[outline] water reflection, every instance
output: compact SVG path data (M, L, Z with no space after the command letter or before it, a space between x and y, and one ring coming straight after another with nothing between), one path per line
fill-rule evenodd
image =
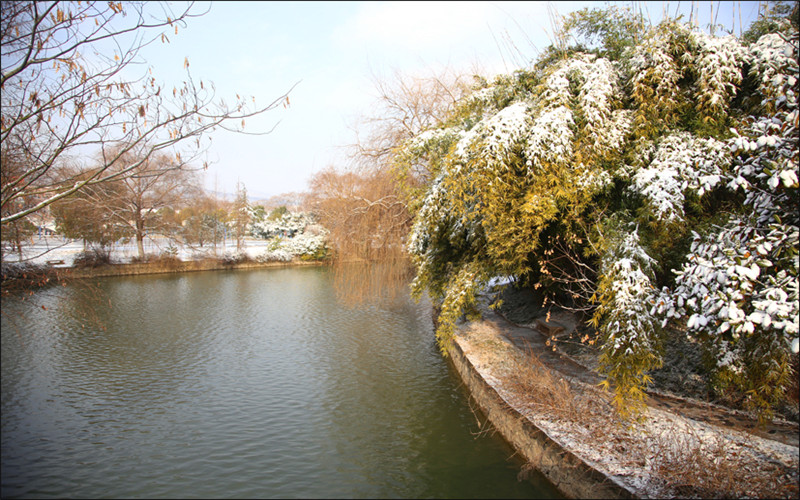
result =
M546 483L536 486L516 480L517 465L503 442L489 436L474 437L478 427L456 379L434 345L429 303L414 304L405 294L357 307L344 307L333 290L331 273L325 267L241 272L211 272L169 276L145 276L98 280L95 285L47 289L25 300L2 299L2 497L11 497L528 497L556 495Z

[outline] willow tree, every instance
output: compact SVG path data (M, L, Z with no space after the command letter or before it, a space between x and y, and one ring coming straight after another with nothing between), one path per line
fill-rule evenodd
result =
M614 388L617 407L626 415L635 415L642 406L649 371L661 365L663 329L678 325L703 345L713 362L719 384L734 383L763 417L782 395L791 377L790 354L798 339L798 188L797 27L786 22L748 47L733 36L715 37L673 19L649 28L628 12L633 33L610 29L585 32L614 35L591 51L581 47L548 52L534 65L475 88L444 124L408 140L398 158L404 162L424 161L438 173L421 199L408 247L416 266L415 294L426 290L442 303L437 337L444 352L450 344L458 317L475 311L476 295L494 276L511 276L545 291L546 300L590 312L590 321L602 334L601 368ZM620 12L584 11L566 27L586 29L587 14L620 20Z
M329 167L315 174L309 182L310 194L308 202L322 225L329 230L328 241L334 252L334 260L337 276L336 284L343 297L357 302L389 290L397 290L399 284L407 283L409 276L408 258L404 248L415 207L409 205L429 181L430 172L424 163L398 164L395 160L396 151L408 140L426 129L441 124L454 107L465 88L460 77L446 73L432 77L411 77L395 74L393 78L375 78L375 87L378 94L376 110L356 125L356 142L349 147L349 163L343 168Z
M335 285L340 297L351 303L359 303L387 292L397 291L397 285L408 280L408 268L403 248L403 240L411 224L411 217L394 176L391 172L379 169L354 171L338 171L332 168L328 168L314 174L309 183L310 195L307 202L315 216L329 232L327 236L328 245L334 250Z
M206 134L220 128L242 133L245 119L271 110L286 100L285 94L264 107L257 107L255 99L237 96L231 105L217 98L213 84L191 77L188 58L184 60L185 77L181 84L173 85L158 81L151 68L136 70L141 63L140 50L153 43L168 43L190 19L205 13L194 13L193 3L177 14L171 12L168 5L154 2L50 2L4 1L1 14L2 57L0 130L3 156L16 158L12 165L3 162L1 210L3 225L22 219L88 186L137 175L136 171L154 155L167 153L174 160L165 165L174 170L199 167L208 143L202 140ZM91 174L65 178L60 171L69 160L99 152L104 161L100 168L92 168ZM140 160L121 170L110 170L128 152L135 152Z

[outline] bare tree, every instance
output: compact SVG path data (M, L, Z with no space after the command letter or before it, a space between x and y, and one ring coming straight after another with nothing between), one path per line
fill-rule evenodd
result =
M409 208L410 192L431 180L424 169L412 172L398 170L393 156L403 143L429 128L441 125L467 88L463 78L445 70L441 75L422 78L406 77L397 72L389 79L372 75L378 98L373 112L354 126L356 141L349 146L349 165L344 168L327 167L310 178L306 205L319 219L320 223L330 231L328 242L334 253L337 289L347 302L358 302L391 290L396 291L401 283L406 283L410 270L405 251L405 239L411 227L413 214Z
M107 208L107 201L119 198L122 194L122 188L121 181L104 183L90 186L69 197L58 200L48 207L60 233L69 238L82 239L84 243L84 251L88 250L89 246L93 246L95 251L99 251L106 255L110 255L110 248L118 239L131 237L133 233L131 227L126 223L121 223L114 215L114 211ZM74 174L78 179L81 174ZM86 173L81 175L91 175Z
M395 152L403 143L429 128L441 125L467 88L463 78L445 70L441 75L421 78L406 77L396 72L391 78L372 77L378 96L374 112L355 126L356 142L348 147L350 164L345 168L328 167L314 175L309 182L310 194L305 202L329 231L329 245L333 249L338 289L345 300L357 302L385 291L398 289L396 285L406 282L410 271L405 252L405 239L410 229L413 215L409 207L411 192L430 181L429 174L424 168L412 172L397 170L394 158Z
M309 183L311 193L306 201L322 225L329 230L328 243L333 250L336 273L335 285L345 301L358 302L395 288L408 277L408 268L403 247L404 238L410 226L411 217L393 176L387 170L338 171L331 167L314 174Z
M200 139L208 132L219 128L243 133L246 119L288 103L288 92L262 108L255 105L255 99L237 95L232 106L216 98L213 84L195 80L190 73L188 58L184 63L186 78L180 85L168 86L156 80L150 67L137 78L126 77L140 62L139 51L153 42L167 43L189 19L206 14L193 12L193 3L177 15L162 3L68 2L3 1L0 34L2 38L2 112L0 119L3 155L14 155L14 171L7 171L7 162L3 162L1 209L3 225L21 219L88 186L119 179L136 177L138 169L157 154L166 154L174 160L161 166L175 171L206 163L200 161L208 146ZM90 175L66 177L60 171L69 159L85 156L99 150L102 160L99 168L92 168ZM110 169L132 150L139 160L121 169Z
M74 195L56 203L61 229L71 228L69 236L87 239L102 237L103 244L108 244L123 236L130 236L135 239L139 258L145 258L143 239L148 233L159 232L166 228L169 222L163 215L164 210L179 208L203 192L193 171L171 169L172 158L162 154L152 155L144 161L133 152L129 151L118 159L108 170L111 174L128 168L130 164L138 164L135 173L115 180L93 185L89 185ZM93 171L82 171L82 176L91 176ZM106 241L109 236L114 236L114 240Z
M110 171L123 170L133 163L140 164L134 174L117 181L120 186L116 197L97 200L99 206L104 207L118 224L128 226L135 237L139 258L145 258L143 240L148 232L159 231L164 224L160 213L163 209L179 207L186 203L188 199L197 196L201 190L197 177L192 172L171 168L172 158L162 154L150 156L146 161L130 152L123 156L112 166Z
M391 169L396 149L405 141L414 137L423 131L443 124L444 120L449 117L457 102L464 97L469 89L469 79L462 75L458 75L445 68L440 74L423 77L411 77L395 71L391 77L383 77L373 74L372 81L378 96L374 113L361 119L353 128L357 141L348 147L352 164L368 170L383 169ZM426 172L414 172L420 182L429 182Z
M309 200L324 226L331 230L331 241L340 256L351 259L379 260L402 250L402 241L411 223L411 217L407 205L408 184L424 183L429 181L425 173L417 172L411 175L395 170L394 154L403 143L429 128L442 124L466 89L463 78L445 71L442 76L422 78L405 77L396 72L390 80L372 76L379 96L376 111L358 124L355 130L356 142L350 146L350 166L344 170L330 167L314 175L309 184L312 194Z
M330 232L330 242L344 258L355 258L372 261L383 260L402 253L402 240L409 226L410 215L391 175L387 172L379 170L363 172L338 172L331 167L315 174L310 181L310 187L313 194L310 200L314 213L319 217L321 222Z

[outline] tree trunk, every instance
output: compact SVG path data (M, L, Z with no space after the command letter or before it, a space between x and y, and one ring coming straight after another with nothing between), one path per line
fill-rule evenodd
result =
M19 262L22 262L23 258L21 243L20 233L19 229L15 223L13 227L14 229L14 242L15 242L18 253L18 258Z
M138 255L140 259L144 259L145 253L144 255L143 238L143 233L137 230L136 238L137 244Z
M144 222L140 214L137 213L135 217L136 217L135 224L136 240L137 244L138 255L140 259L144 260L145 256L144 248L143 244L144 232Z

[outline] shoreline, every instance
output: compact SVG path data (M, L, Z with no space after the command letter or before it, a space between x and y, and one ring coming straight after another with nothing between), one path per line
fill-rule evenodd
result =
M448 353L450 362L459 375L467 390L471 399L475 401L486 419L525 462L540 473L568 498L636 498L636 494L613 477L605 474L562 446L543 429L506 401L466 352L457 335Z
M97 266L76 267L37 266L23 269L18 276L6 277L5 270L2 279L2 291L3 295L17 291L47 286L72 280L88 279L106 277L185 273L206 271L248 270L275 268L328 266L330 261L313 260L305 261L296 259L286 262L258 262L254 261L236 262L225 262L219 259L204 259L189 261L161 261L138 263L105 264Z
M68 278L80 279L100 277L129 276L153 274L161 274L184 273L202 271L235 270L248 270L266 268L321 266L328 265L323 261L310 261L294 260L286 262L252 262L226 263L220 260L183 261L169 264L159 262L149 263L113 264L94 267L77 268L73 267L63 269L67 270Z
M531 354L540 333L488 309L483 297L481 304L482 320L460 324L448 357L468 393L486 419L525 462L522 473L534 467L567 497L634 498L673 495L676 482L675 476L659 477L651 467L658 459L642 452L646 448L660 449L663 453L672 453L671 444L694 445L693 439L719 445L719 452L743 457L742 466L761 468L768 462L775 463L784 475L796 484L798 454L796 440L792 443L733 426L722 425L690 414L679 400L666 405L650 405L650 424L638 426L639 438L626 430L609 425L599 427L552 409L570 401L558 399L533 406L519 391L520 383L511 373L522 373L521 367L531 362L526 356ZM246 270L330 265L330 261L240 262L207 259L196 261L164 260L146 263L105 265L84 268L64 267L45 267L46 277L28 275L20 278L18 291L27 289L25 283L51 285L76 279L225 270ZM558 371L538 370L548 388L559 388L565 382L564 390L570 400L578 400L585 394L594 393L595 380L579 373L592 374L592 370L563 353L538 350L537 359L547 365L549 358L560 358ZM704 477L699 485L690 480L681 486L702 497L710 491ZM585 418L608 418L606 414L589 411ZM726 457L712 456L709 467L717 457L735 467L741 462L728 462ZM757 484L750 496L765 496ZM783 485L790 497L797 490ZM592 406L580 406L577 411L592 410ZM662 435L671 436L667 442L662 442ZM3 294L8 293L4 279ZM526 390L528 397L537 393ZM731 416L722 414L723 420Z
M796 438L787 440L775 435L768 436L728 421L729 414L723 414L721 419L708 419L688 411L690 404L676 400L662 406L649 401L645 420L627 428L617 422L609 403L609 396L598 389L592 373L546 345L546 337L534 330L514 324L490 309L485 295L479 300L482 319L459 324L448 356L471 397L494 428L526 463L523 468L537 469L566 496L576 498L643 498L680 496L783 497L796 497L799 452Z
M687 411L687 405L675 400L668 405L648 404L646 420L628 428L617 425L603 392L597 390L595 380L588 380L585 367L571 366L570 360L545 345L544 335L537 341L538 332L515 324L497 314L481 302L482 319L459 324L448 356L471 397L492 426L526 463L524 467L537 469L566 496L576 498L638 498L673 496L709 496L792 497L796 496L799 453L796 438L787 441L777 436L765 436L740 426L702 418ZM525 339L514 339L523 334Z

